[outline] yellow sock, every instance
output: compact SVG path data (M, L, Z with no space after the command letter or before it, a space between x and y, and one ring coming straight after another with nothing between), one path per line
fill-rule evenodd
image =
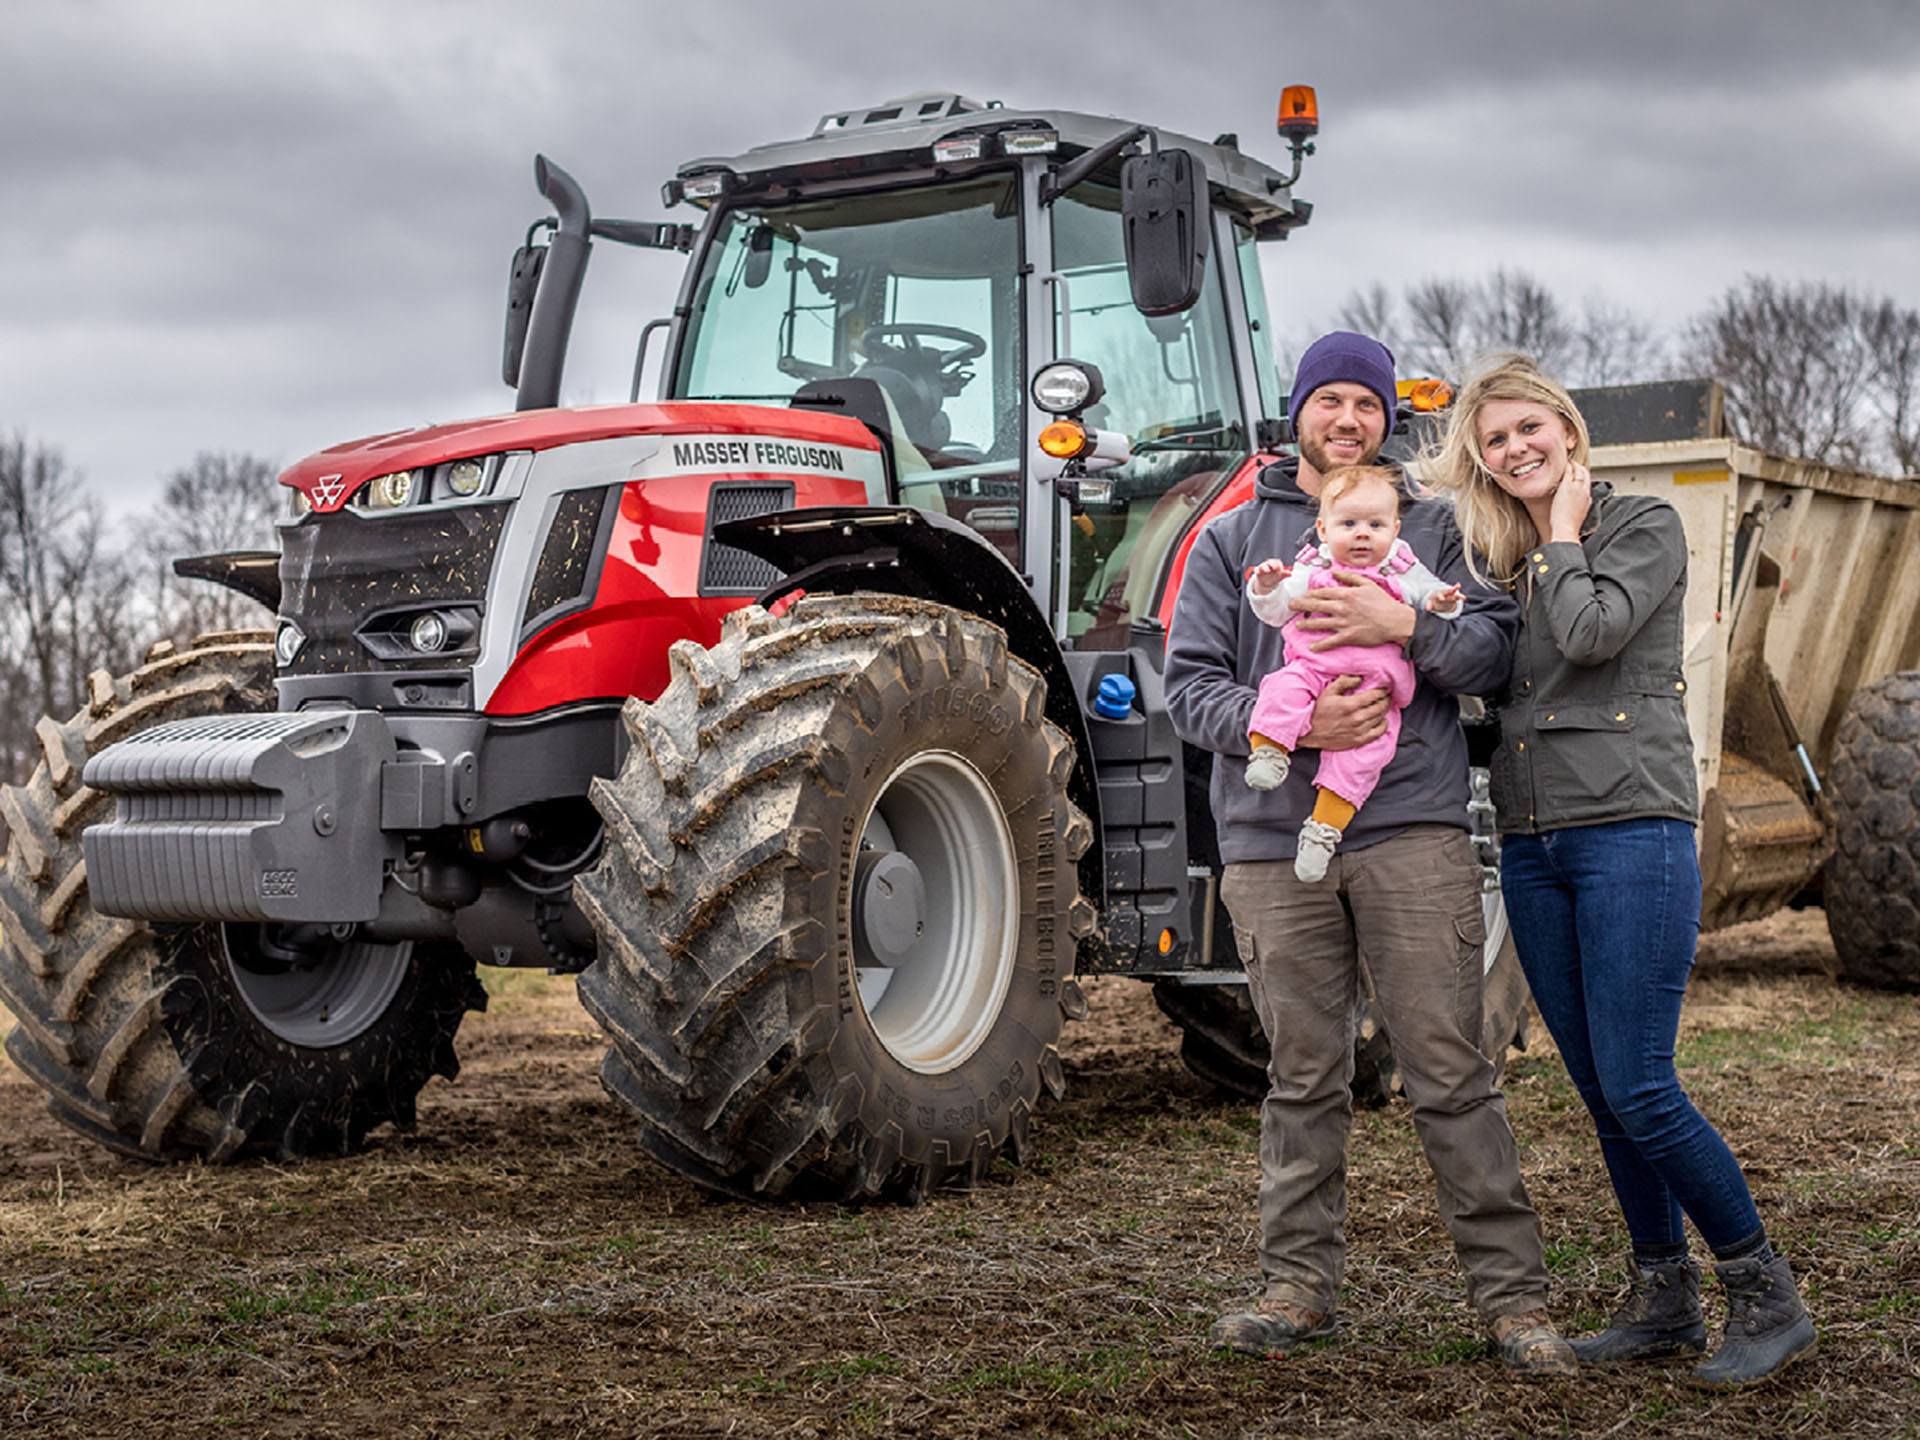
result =
M1316 803L1310 819L1329 825L1342 833L1357 811L1356 807L1330 790L1318 788Z

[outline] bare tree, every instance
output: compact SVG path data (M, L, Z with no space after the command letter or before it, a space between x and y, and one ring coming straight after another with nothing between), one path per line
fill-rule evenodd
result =
M1920 473L1920 312L1902 308L1887 299L1868 307L1863 323L1863 332L1872 367L1870 388L1874 407L1885 424L1884 450L1896 469L1904 474Z
M111 540L105 510L57 451L16 436L0 443L0 678L0 751L9 777L19 778L34 760L33 725L41 714L70 714L83 700L87 673L96 668L124 669L137 655L142 624L136 602L133 570L126 553Z
M1486 349L1475 329L1477 299L1474 286L1456 279L1432 278L1410 285L1404 294L1408 319L1408 345L1402 368L1441 375L1462 375L1479 351Z
M1342 328L1377 338L1399 357L1408 345L1400 324L1398 303L1382 283L1377 282L1351 294L1336 314L1336 323Z
M1747 440L1771 451L1844 465L1864 465L1873 446L1866 416L1873 362L1862 324L1866 306L1850 292L1827 284L1791 284L1766 277L1752 276L1732 287L1690 323L1686 337L1687 357L1698 369L1723 381L1730 424Z
M1532 356L1548 374L1566 375L1576 348L1575 331L1558 301L1541 283L1523 271L1498 268L1477 288L1473 298L1470 329L1480 349L1513 349Z
M1573 339L1574 356L1569 369L1580 385L1603 386L1643 382L1658 377L1664 369L1665 348L1646 318L1600 295L1591 295L1583 304L1581 320Z
M202 631L268 623L262 606L236 592L201 581L182 580L172 574L171 563L176 558L222 552L276 548L273 525L286 492L274 483L278 467L260 457L237 453L203 452L170 476L147 530L147 551L156 569L158 602L164 630L178 642Z

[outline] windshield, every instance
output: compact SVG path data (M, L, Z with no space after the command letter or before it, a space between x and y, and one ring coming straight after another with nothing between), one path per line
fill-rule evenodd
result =
M784 403L807 381L867 377L881 386L893 422L895 466L903 502L956 515L1001 547L1016 566L1020 563L1018 462L1023 408L1018 306L1020 255L1016 177L1010 172L959 183L785 205L735 208L722 217L698 283L672 394L688 399L751 399Z
M1089 503L1072 534L1067 629L1080 649L1124 648L1131 623L1150 614L1165 558L1190 516L1249 449L1231 349L1222 267L1210 250L1202 296L1189 311L1169 317L1145 317L1132 303L1116 189L1085 182L1053 206L1055 269L1067 278L1063 345L1074 358L1098 365L1106 386L1105 398L1085 412L1090 426L1126 432L1134 457L1123 466L1096 474L1114 485L1109 503Z

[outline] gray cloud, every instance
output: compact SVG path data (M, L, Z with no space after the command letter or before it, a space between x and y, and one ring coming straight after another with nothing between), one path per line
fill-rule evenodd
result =
M15 1L1 63L0 426L61 447L116 501L131 503L199 448L247 448L285 460L352 435L507 406L495 373L507 255L542 206L531 186L531 154L545 149L584 181L600 214L658 215L657 186L684 159L806 133L821 113L925 87L1148 119L1203 136L1235 129L1251 151L1279 159L1270 123L1279 85L1301 79L1319 86L1326 129L1300 190L1318 203L1314 225L1267 257L1267 275L1283 331L1328 317L1345 293L1366 281L1524 265L1572 297L1600 291L1671 321L1749 270L1835 279L1920 304L1920 282L1907 263L1920 206L1920 14L1905 0L1565 4L1193 3L1175 12L1143 0L1087 8L1063 20L1011 0L933 13L878 2L782 7L728 0L696 4L250 4ZM621 399L638 328L672 302L676 260L598 249L567 398Z

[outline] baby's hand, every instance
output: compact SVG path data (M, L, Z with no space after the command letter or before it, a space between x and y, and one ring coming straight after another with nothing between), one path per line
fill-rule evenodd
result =
M1437 614L1450 611L1457 607L1461 600L1462 594L1460 585L1453 584L1432 592L1426 601L1425 608L1428 612Z
M1249 574L1253 594L1263 596L1271 593L1291 574L1291 567L1282 560L1275 558L1260 563Z

